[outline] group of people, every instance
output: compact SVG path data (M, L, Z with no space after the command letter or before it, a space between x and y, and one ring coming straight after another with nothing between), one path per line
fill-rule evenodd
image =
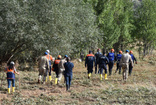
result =
M40 58L39 62L38 66L39 64L39 77L38 82L39 84L42 80L42 75L43 77L43 83L44 85L46 81L47 83L47 76L49 71L49 78L50 82L52 80L51 75L51 71L54 71L56 75L55 82L55 84L58 84L60 81L63 75L64 75L65 80L66 84L66 90L68 91L70 88L72 77L72 71L74 67L74 65L71 61L70 63L70 59L66 54L63 59L62 59L61 55L58 55L57 59L54 60L50 54L49 55L49 50L46 50L46 51L42 57ZM52 64L53 61L53 66Z
M126 83L128 76L128 72L129 70L129 75L131 75L133 67L134 60L137 65L137 61L134 55L133 56L133 52L128 50L125 51L125 54L122 53L122 51L118 51L120 52L115 56L114 49L110 49L112 50L106 55L104 52L103 55L100 51L100 49L97 49L97 54L96 52L94 56L92 52L93 51L89 51L89 54L86 56L85 61L85 67L87 67L88 73L88 78L90 78L93 71L93 67L95 64L95 75L98 72L99 75L100 73L100 80L102 80L103 76L102 78L103 70L105 70L105 77L103 78L108 79L107 76L107 63L108 65L109 75L113 74L112 73L112 71L115 61L117 65L117 67L115 72L116 74L119 69L119 74L121 74L121 67L123 70L123 79ZM98 71L97 70L98 67Z
M119 70L119 74L121 74L121 67L123 70L123 79L126 83L128 76L128 69L129 71L129 75L131 75L133 67L134 62L134 60L137 65L137 61L132 51L126 50L125 54L122 53L122 51L118 51L120 52L115 56L114 49L110 49L112 50L106 55L104 52L103 55L100 51L100 49L97 49L97 53L94 55L90 50L85 59L85 67L87 67L89 80L93 71L93 67L95 64L95 74L100 74L100 80L102 80L103 69L104 71L105 69L105 74L104 79L108 79L107 76L107 63L108 65L109 75L113 74L112 73L112 69L114 65L115 61L117 63L117 67L115 73ZM43 56L40 57L38 67L39 65L39 72L38 83L44 82L43 83L44 85L47 81L48 73L49 75L49 81L53 80L52 79L52 75L51 77L52 71L55 72L56 76L55 80L55 84L58 84L63 76L64 76L66 84L66 90L68 91L70 88L72 77L73 74L72 71L74 67L74 65L71 61L70 63L70 59L66 54L63 59L62 59L61 55L58 55L57 59L54 60L52 56L50 55L50 51L48 50L47 49ZM8 93L10 93L11 81L12 83L12 92L15 92L15 73L18 74L20 73L16 71L15 64L12 60L9 65L5 70L7 74L8 89Z

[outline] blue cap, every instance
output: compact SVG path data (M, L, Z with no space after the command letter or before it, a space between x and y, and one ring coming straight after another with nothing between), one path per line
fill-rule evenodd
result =
M126 52L129 52L129 50L126 50Z
M89 53L92 53L92 51L89 51Z
M46 52L43 54L48 55L48 53Z
M65 55L64 58L67 58L69 56Z

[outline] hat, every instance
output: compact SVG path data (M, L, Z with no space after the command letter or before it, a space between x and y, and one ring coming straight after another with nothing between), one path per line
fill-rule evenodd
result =
M14 65L15 64L12 60L10 63L10 64Z
M50 53L50 51L48 50L45 51L48 53Z
M67 58L69 56L65 55L64 58Z
M126 52L129 52L129 50L126 50Z

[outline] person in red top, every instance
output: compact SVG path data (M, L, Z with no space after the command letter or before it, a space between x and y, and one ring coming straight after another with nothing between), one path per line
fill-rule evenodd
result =
M88 75L89 80L93 71L93 64L95 64L95 58L93 54L92 55L92 51L89 51L89 53L86 57L85 62L85 68L87 65Z
M49 54L47 55L46 56L49 62L49 71L48 69L49 73L49 80L51 81L52 80L51 75L51 70L52 62L54 61L52 56L50 55L50 51L48 50L45 51ZM46 77L46 81L47 83L47 79Z
M54 62L52 70L56 73L55 84L59 83L58 82L58 80L59 70L58 65L61 59L61 55L58 55L58 57Z
M8 88L8 93L10 93L11 81L12 83L12 92L15 92L15 73L18 74L19 74L16 70L15 66L13 65L16 64L12 61L11 61L9 66L5 69L7 74Z

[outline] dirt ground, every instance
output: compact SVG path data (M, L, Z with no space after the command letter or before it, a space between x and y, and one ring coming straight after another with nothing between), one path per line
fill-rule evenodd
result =
M107 104L148 104L154 105L155 102L156 104L156 64L145 60L141 61L138 61L138 64L135 64L132 75L128 78L128 80L126 84L123 83L122 79L122 75L117 73L115 74L116 65L114 65L113 72L112 76L108 76L108 80L104 80L100 81L100 77L98 74L94 74L94 71L90 80L87 77L87 71L85 67L84 66L84 62L79 62L75 59L73 62L75 66L73 72L73 76L72 83L70 91L66 91L65 85L64 82L64 77L58 85L54 85L55 73L52 74L53 79L52 82L48 81L45 85L37 83L38 76L38 72L37 70L31 71L22 71L18 70L20 73L20 75L16 75L16 92L14 93L8 94L7 91L7 82L6 80L2 81L5 77L3 72L1 72L0 77L1 75L0 92L0 103L3 105L11 104L28 105L38 105L61 104L65 105L72 104Z

